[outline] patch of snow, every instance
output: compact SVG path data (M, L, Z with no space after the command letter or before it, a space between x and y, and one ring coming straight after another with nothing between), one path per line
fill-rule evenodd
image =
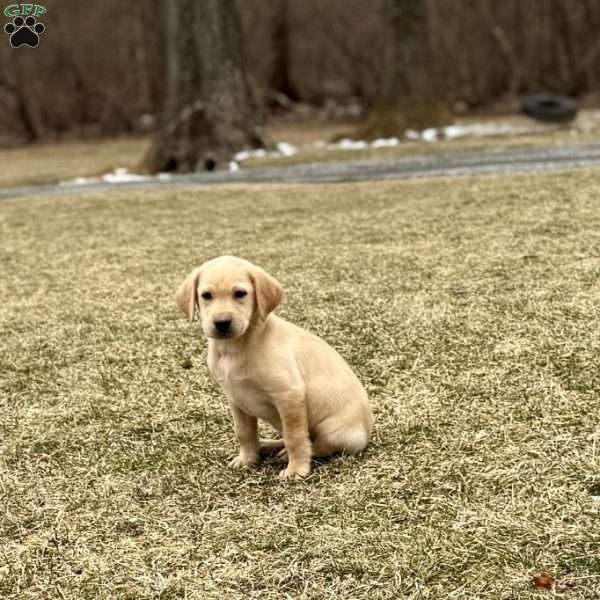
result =
M277 158L284 156L292 156L297 153L297 148L291 144L284 142L277 143L275 151L269 152L264 149L256 149L240 151L233 156L233 160L238 163L246 160L250 158L262 158L266 157Z
M439 128L427 128L421 131L411 129L407 129L404 134L405 138L412 141L423 141L431 143L443 140L450 140L468 137L474 137L503 136L528 134L547 130L547 126L542 126L536 123L485 122L481 123L455 124ZM376 148L397 146L401 141L397 138L382 138L376 139L371 142L345 138L336 143L315 142L314 147L341 150L357 150L369 148Z
M338 148L344 150L356 150L365 149L369 146L368 142L361 140L354 140L347 138L343 138L338 143L333 145L333 147Z
M443 128L444 137L448 139L454 139L462 137L468 135L467 131L465 127L460 125L451 125Z
M265 151L261 149L257 150L247 150L236 153L233 157L235 161L243 161L253 157L262 157L265 155Z
M102 180L109 183L118 183L129 182L142 181L152 179L148 176L138 175L137 174L129 173L127 168L116 168L113 173L108 173L102 176Z
M391 138L379 138L370 142L362 140L354 140L349 138L345 138L336 143L326 145L322 143L315 144L316 147L325 147L329 149L354 150L360 150L370 148L377 148L397 146L401 141L397 138L393 137Z
M370 145L371 148L391 147L398 146L399 142L398 138L392 137L394 138L380 138L373 141Z
M156 176L142 175L130 173L127 168L121 168L116 168L114 172L105 174L99 177L77 177L71 180L59 182L59 185L85 185L103 182L108 183L117 183L145 181L150 181L155 178L162 181L168 180L172 177L170 173L160 173Z
M434 142L438 140L438 130L435 128L430 128L423 130L421 133L421 139L422 139L427 142Z
M229 172L235 172L239 171L239 166L237 162L235 161L230 161L229 164Z
M406 138L413 141L422 140L428 142L433 142L445 139L450 140L471 137L477 138L495 136L521 135L530 133L539 132L541 129L539 124L521 124L494 122L489 122L485 123L456 124L438 128L429 128L422 131L408 130L404 133Z
M465 125L455 125L444 127L442 130L444 136L448 139L455 139L469 136L476 137L482 137L498 135L502 135L521 134L531 132L538 129L530 126L519 126L507 123L487 122L489 123L477 123Z
M256 149L252 150L247 150L239 152L234 155L234 160L238 162L246 160L250 158L261 158L267 156L267 152L263 149Z
M277 151L283 156L293 156L297 151L296 147L288 143L285 142L281 142L277 144Z
M237 153L233 157L235 161L242 161L248 159L250 156L250 151L241 151Z
M100 180L97 178L75 177L77 178L75 178L71 180L59 182L59 185L83 185L96 182Z

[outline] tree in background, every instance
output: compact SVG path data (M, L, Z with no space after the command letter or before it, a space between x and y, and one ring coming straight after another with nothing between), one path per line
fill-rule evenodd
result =
M473 111L518 112L520 95L543 91L583 98L588 106L596 106L600 97L600 1L596 0L435 0L366 2L362 0L237 0L241 17L244 66L275 112L290 107L293 115L306 114L306 104L322 107L360 103L368 110L384 107L382 92L397 89L395 97L417 97L416 105L427 105L421 86L432 73L433 99L441 98L458 113ZM189 0L136 0L124 12L122 0L87 2L79 0L43 0L48 12L41 20L48 29L37 50L12 48L6 35L0 41L0 146L58 139L91 139L101 136L148 133L163 122L167 80L167 31L165 20L169 5L185 20L181 35L171 34L173 50L184 44L197 18L194 9L183 10ZM424 26L405 38L394 33L392 8L396 5L421 9L415 21ZM392 104L383 134L401 133L407 122L415 123L414 113ZM423 126L434 124L431 114L424 111ZM400 85L383 84L394 79L405 82L406 95ZM324 111L331 119L342 115ZM198 12L206 0L197 0ZM202 98L196 89L192 101Z
M383 65L380 91L367 121L359 133L360 137L402 136L407 128L418 129L442 124L449 116L435 93L435 78L432 58L427 0L382 0L384 48Z
M284 104L286 100L297 101L300 97L294 86L291 76L290 35L289 10L288 0L280 0L276 8L274 16L273 37L274 57L271 75L269 84L271 89L276 93L284 95L279 102Z
M263 147L266 143L262 115L257 97L248 80L242 56L240 19L236 0L164 0L163 6L166 29L166 70L164 103L162 124L144 160L145 165L150 172L170 171L185 172L213 169L243 148Z

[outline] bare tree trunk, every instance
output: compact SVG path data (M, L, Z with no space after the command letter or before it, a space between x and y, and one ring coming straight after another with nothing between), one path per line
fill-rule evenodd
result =
M489 0L480 3L480 14L485 27L487 28L497 44L501 55L506 63L507 79L507 92L512 96L516 96L520 91L525 73L521 63L522 59L515 50L513 42L501 25L495 14L493 0Z
M39 141L45 137L45 130L39 98L39 94L34 91L31 84L33 80L31 76L32 71L31 66L32 57L23 53L15 52L14 70L15 76L15 87L18 111L22 123L27 133L28 141Z
M166 69L166 95L164 103L164 121L168 122L177 116L178 106L181 100L178 88L180 84L180 66L178 42L179 30L179 21L180 17L179 10L177 3L165 0L163 5L164 7L165 31Z
M144 111L148 111L151 104L150 97L150 91L148 67L147 48L146 40L147 36L144 25L144 21L143 10L144 6L139 4L131 20L132 34L134 40L132 48L133 58L135 64L138 104Z
M408 59L410 54L418 54L420 67L426 74L430 70L431 64L429 52L429 42L427 30L427 8L424 0L384 0L384 22L385 50L383 80L381 96L382 103L393 105L416 92L408 77Z
M290 42L289 7L289 0L280 0L275 16L275 22L273 30L274 61L271 76L270 86L273 91L283 94L288 99L294 101L298 100L298 94L291 79Z
M384 32L384 49L382 82L379 98L375 104L364 127L359 128L359 135L366 137L375 137L393 135L402 136L407 128L419 128L441 125L448 117L446 111L435 95L427 0L383 0Z
M262 117L257 98L246 77L242 56L240 23L236 0L163 0L167 27L167 66L164 105L163 124L145 158L145 165L151 172L168 171L186 172L206 169L211 170L231 157L234 152L246 147L260 147L266 143Z

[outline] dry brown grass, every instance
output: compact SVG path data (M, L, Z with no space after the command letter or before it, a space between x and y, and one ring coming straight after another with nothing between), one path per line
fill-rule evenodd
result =
M113 171L117 167L125 167L136 172L149 140L144 137L118 138L92 141L37 144L21 148L0 150L0 157L3 167L0 171L0 187L54 183L82 176L93 176Z
M600 362L599 172L327 186L248 186L95 193L76 198L26 198L0 202L0 496L0 597L13 599L42 598L298 598L525 599L555 597L592 600L600 595L600 501L598 405ZM356 369L371 395L376 416L375 439L363 456L322 463L304 483L282 484L272 463L241 474L225 467L235 450L229 413L220 391L209 381L200 333L175 311L173 291L192 266L223 252L244 256L266 267L282 281L288 296L280 313L329 340ZM533 589L530 577L543 570L560 582L553 592Z

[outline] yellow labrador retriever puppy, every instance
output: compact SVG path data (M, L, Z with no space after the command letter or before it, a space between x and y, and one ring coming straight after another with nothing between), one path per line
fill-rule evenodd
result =
M192 320L199 311L203 331L208 338L208 364L211 374L223 389L230 403L240 454L229 464L234 467L244 467L256 463L261 452L282 450L287 453L288 466L281 474L282 478L294 478L306 476L310 473L311 457L322 457L338 452L355 453L364 450L369 440L373 420L366 391L342 357L322 339L271 313L282 300L282 286L261 268L243 259L224 256L209 261L192 271L179 288L176 297L178 306ZM267 421L283 436L282 440L258 440L257 418Z

